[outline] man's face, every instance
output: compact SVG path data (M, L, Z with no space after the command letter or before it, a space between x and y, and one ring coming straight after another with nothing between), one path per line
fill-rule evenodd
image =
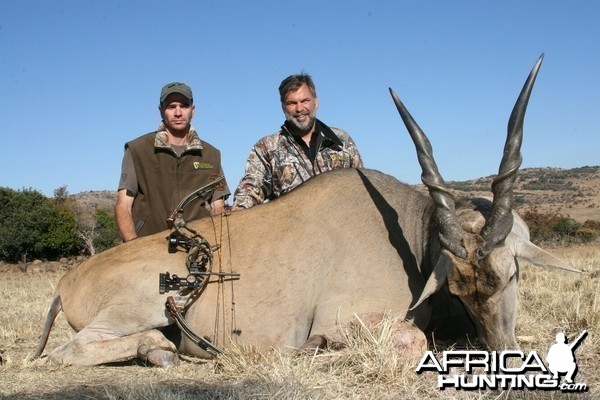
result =
M167 97L165 101L160 108L161 113L165 126L170 133L188 133L192 118L194 114L194 105L184 96L178 93L173 93Z
M318 99L314 97L306 84L304 84L296 91L292 91L287 94L283 106L283 110L287 120L303 132L307 132L311 130L314 124L318 107Z

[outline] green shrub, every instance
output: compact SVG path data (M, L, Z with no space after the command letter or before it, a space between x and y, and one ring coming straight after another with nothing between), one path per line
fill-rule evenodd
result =
M61 257L74 255L79 251L81 244L76 235L76 225L74 216L68 209L37 191L32 189L25 189L18 191L0 186L0 248L0 257L9 262L26 261L38 258L45 259L55 259Z
M110 213L103 209L97 209L94 214L94 218L96 222L96 235L93 240L95 249L96 252L100 252L112 247L119 243L120 239L115 219Z
M582 243L591 242L600 236L600 222L592 221L587 221L582 225L569 217L565 217L555 213L546 213L535 210L531 210L522 214L523 219L527 224L529 228L532 242L539 244L553 242Z

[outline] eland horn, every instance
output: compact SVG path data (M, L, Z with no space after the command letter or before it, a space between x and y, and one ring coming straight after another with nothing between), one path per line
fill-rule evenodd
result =
M463 243L463 231L458 221L455 211L455 200L444 180L439 172L435 161L433 155L431 144L426 136L393 90L389 88L390 92L402 119L414 143L417 152L418 160L422 170L421 179L428 189L431 196L436 204L436 216L439 223L440 231L440 239L443 245L456 256L463 258L467 258L467 253Z
M484 242L478 250L478 258L481 259L488 255L496 246L504 241L512 229L513 219L512 211L513 205L513 189L518 170L522 162L522 158L520 150L522 141L524 117L532 89L544 56L543 53L537 60L524 85L516 102L509 119L507 137L498 174L492 182L493 202L491 215L481 232Z

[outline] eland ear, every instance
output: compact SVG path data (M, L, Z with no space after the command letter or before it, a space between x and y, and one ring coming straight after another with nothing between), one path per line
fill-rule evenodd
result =
M546 268L562 269L567 271L581 273L582 271L575 269L563 261L537 246L530 241L530 236L528 227L524 220L516 213L514 215L514 221L511 233L507 236L506 244L512 248L514 256L533 265Z
M450 259L444 250L440 255L432 273L429 277L421 294L418 300L409 310L410 311L414 310L429 297L441 289L446 282L452 264Z
M514 242L515 256L520 259L525 261L533 265L546 268L560 269L572 272L582 273L583 272L572 267L557 257L540 248L528 240L522 238L517 235L511 234L512 238Z

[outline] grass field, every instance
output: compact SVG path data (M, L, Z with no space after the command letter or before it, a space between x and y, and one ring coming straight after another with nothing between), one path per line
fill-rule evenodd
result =
M276 351L260 354L248 348L231 349L216 361L204 361L187 358L178 366L164 369L145 366L140 363L85 368L50 365L44 359L31 362L27 360L34 352L53 290L63 272L47 272L31 274L10 272L0 274L0 399L276 399L428 399L432 398L463 399L581 399L600 398L600 375L596 370L600 362L600 307L597 294L600 289L600 247L596 245L549 249L585 273L581 274L539 269L526 264L522 265L519 289L519 312L517 331L523 352L535 350L544 358L557 332L564 332L570 340L586 328L589 334L575 352L579 371L574 381L586 383L589 389L586 393L569 394L553 391L460 391L449 389L442 391L437 388L437 375L429 372L417 376L415 370L420 358L406 360L393 352L386 328L376 335L359 330L348 333L346 350L305 356L294 356ZM73 333L63 318L59 315L45 351L50 351L68 340ZM447 343L430 344L430 349L439 352L453 346Z

